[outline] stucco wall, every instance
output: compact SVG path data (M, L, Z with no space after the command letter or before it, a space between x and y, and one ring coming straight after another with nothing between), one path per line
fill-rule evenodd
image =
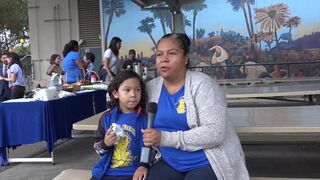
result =
M79 40L79 31L77 5L77 0L28 0L28 12L30 32L31 51L32 61L34 65L34 78L38 81L42 81L47 79L46 70L49 64L49 60L51 55L56 53L62 55L63 47L70 39Z

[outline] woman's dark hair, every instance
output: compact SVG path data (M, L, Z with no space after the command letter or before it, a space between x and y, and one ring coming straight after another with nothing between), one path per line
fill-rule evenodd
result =
M50 63L51 65L55 64L55 60L58 56L59 57L61 56L58 54L53 54L50 59Z
M190 40L188 36L186 34L182 33L171 33L167 34L161 37L161 38L157 43L157 48L161 40L171 38L175 39L180 44L180 48L184 50L184 53L185 55L189 53L190 47L189 49L190 45Z
M15 64L19 65L21 69L23 69L22 66L19 56L16 54L10 54L10 53L6 55L13 60L11 62L9 65L9 67L14 64Z
M184 55L187 55L190 51L190 46L191 42L189 37L186 34L182 33L171 33L167 34L161 37L159 41L158 39L157 46L157 48L161 40L165 39L169 39L170 38L174 39L179 43L180 47L184 52ZM187 69L189 65L189 58L188 61L186 65Z
M110 42L109 47L116 56L120 55L119 54L119 50L116 45L118 45L116 44L123 41L118 37L113 37Z
M85 57L93 63L95 62L95 55L93 53L89 52L87 52L86 54L85 52Z
M63 52L63 56L65 57L70 51L78 51L78 42L75 40L71 40L66 44L65 44Z
M121 84L126 80L132 78L134 78L138 79L141 86L141 99L138 105L137 104L136 111L139 107L140 106L141 108L141 112L145 114L146 114L146 88L144 83L141 77L135 72L131 70L125 70L121 71L116 75L114 80L109 84L108 88L108 92L111 99L110 106L112 107L110 108L119 107L119 99L116 99L113 95L113 93L114 91L118 91Z

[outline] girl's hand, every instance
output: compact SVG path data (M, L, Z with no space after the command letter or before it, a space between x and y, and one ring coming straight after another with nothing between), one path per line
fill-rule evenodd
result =
M145 146L158 146L160 145L161 137L161 132L156 130L152 128L150 128L143 130L143 129L141 130L143 134L143 139Z
M146 167L140 166L139 166L137 170L135 172L133 178L133 180L145 180L147 176L148 169Z
M0 76L0 80L4 80L4 77Z
M109 147L113 145L117 140L116 135L110 127L107 131L107 133L105 135L104 139L104 143Z

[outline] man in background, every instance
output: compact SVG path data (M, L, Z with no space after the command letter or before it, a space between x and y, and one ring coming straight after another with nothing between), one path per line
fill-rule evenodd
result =
M10 96L10 88L8 86L8 82L3 80L1 81L0 82L0 102L2 102L8 100L9 100ZM2 54L1 57L1 61L2 63L0 65L0 76L5 78L7 77L7 73L8 67L9 65L7 61L8 55L6 54Z
M129 69L134 70L134 64L137 63L141 63L141 61L137 60L136 57L136 51L134 49L130 49L129 52L128 57L129 55L128 60L125 61L122 66L122 69Z

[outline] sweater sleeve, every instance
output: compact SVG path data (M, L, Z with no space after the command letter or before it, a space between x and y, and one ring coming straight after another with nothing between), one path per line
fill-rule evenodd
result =
M192 85L193 86L189 88L190 92L190 96L186 95L187 112L188 123L190 127L190 130L184 131L171 132L161 131L161 140L160 145L174 147L186 151L195 151L214 147L218 146L223 143L225 136L226 132L226 104L224 92L222 90L211 78L205 78Z
M96 133L96 138L94 144L94 148L97 154L101 156L102 156L109 151L112 147L113 146L107 146L104 142L105 130L103 126L102 121L103 121L105 117L105 113L104 116L103 114L99 121L98 127Z

